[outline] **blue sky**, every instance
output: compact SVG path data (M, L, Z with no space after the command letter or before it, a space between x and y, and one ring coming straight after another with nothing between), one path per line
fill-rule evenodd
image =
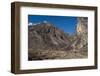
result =
M75 32L75 28L77 23L77 17L65 16L54 16L40 15L28 15L28 23L37 23L45 21L49 21L47 22L51 23L55 26L67 33L71 34Z

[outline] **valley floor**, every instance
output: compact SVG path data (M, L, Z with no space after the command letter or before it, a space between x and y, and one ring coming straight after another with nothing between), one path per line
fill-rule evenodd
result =
M31 61L32 60L40 60L53 59L74 59L87 58L88 56L88 55L87 51L81 51L83 50L77 51L68 51L54 50L40 50L36 51L32 50L33 51L29 51L28 55L28 59Z

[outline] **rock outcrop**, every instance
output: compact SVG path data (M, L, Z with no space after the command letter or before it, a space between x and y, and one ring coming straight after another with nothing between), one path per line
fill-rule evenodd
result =
M87 36L88 32L88 25L87 27L88 23L88 18L83 17L79 17L78 19L77 17L77 21L76 32L76 36L72 45L73 46L73 50L77 51L78 50L85 50L83 49L87 50L87 48L88 42L87 44L88 38L88 34Z

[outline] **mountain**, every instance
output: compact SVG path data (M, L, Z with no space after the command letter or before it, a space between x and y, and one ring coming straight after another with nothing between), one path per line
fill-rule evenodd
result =
M31 49L37 49L35 50L40 49L49 49L47 48L52 49L57 49L67 46L69 43L69 39L67 35L68 34L66 34L61 30L56 27L50 23L48 22L44 21L41 23L33 24L33 26L28 26L28 48Z
M83 58L87 58L87 48L88 42L87 44L88 40L87 41L88 37L88 31L87 29L88 19L84 17L78 17L77 20L76 29L74 35L69 35L62 30L56 27L53 24L46 21L45 21L38 23L29 23L28 30L28 60L36 60L53 59L68 59Z

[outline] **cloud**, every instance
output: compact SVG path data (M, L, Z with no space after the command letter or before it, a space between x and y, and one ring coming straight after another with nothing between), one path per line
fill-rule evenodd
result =
M28 23L29 27L30 26L34 24L31 22Z

